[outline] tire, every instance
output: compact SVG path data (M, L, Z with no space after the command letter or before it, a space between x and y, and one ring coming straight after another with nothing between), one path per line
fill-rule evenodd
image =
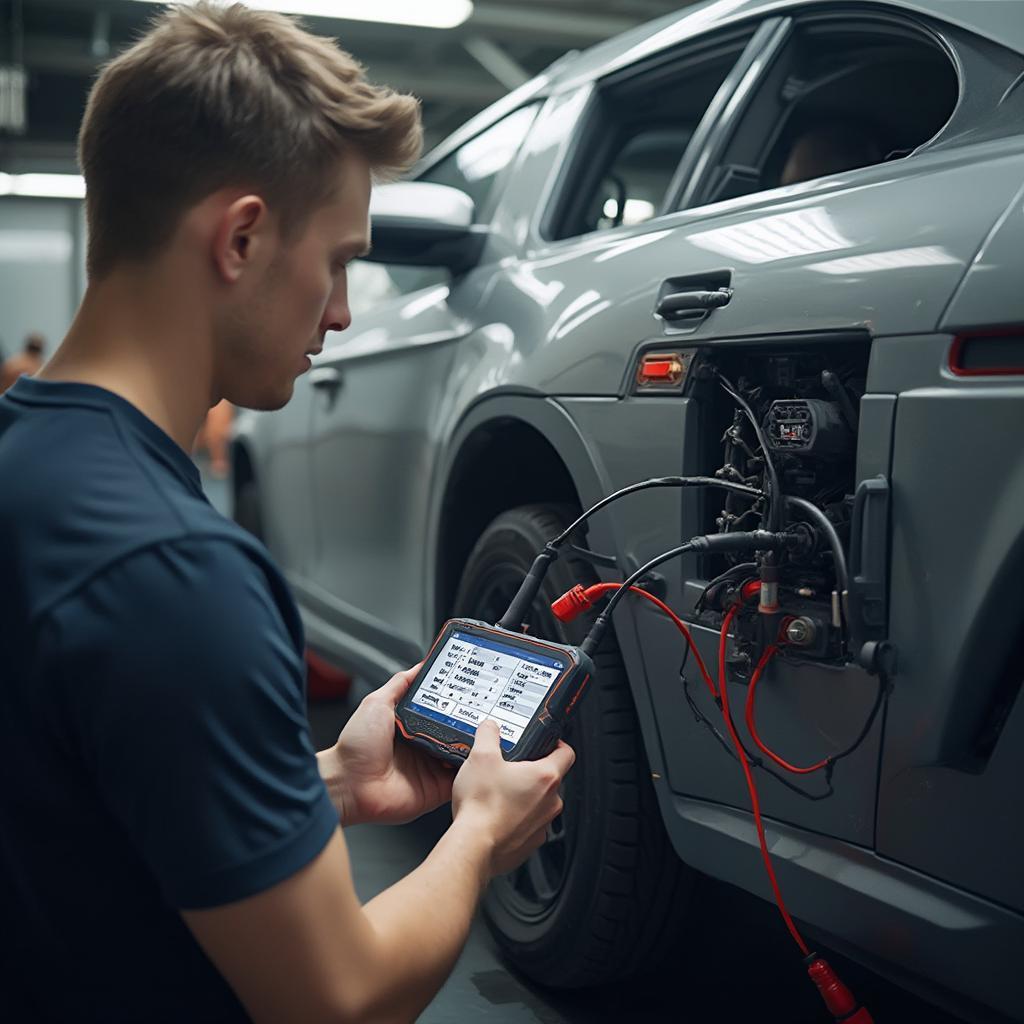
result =
M610 630L595 658L597 673L565 733L578 758L563 787L564 812L549 828L549 840L523 867L492 882L483 899L483 915L502 950L519 970L538 983L557 988L587 987L647 972L675 950L684 924L693 875L672 850L659 813L629 685L614 635ZM456 595L456 614L494 622L500 617L539 550L572 521L572 510L561 506L533 505L506 511L489 525L471 552ZM593 568L580 558L564 555L551 565L538 601L531 611L531 634L578 645L594 620L592 614L565 625L552 616L549 603L577 583L596 582Z

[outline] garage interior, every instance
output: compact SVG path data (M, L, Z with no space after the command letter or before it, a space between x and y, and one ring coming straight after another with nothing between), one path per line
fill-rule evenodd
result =
M0 362L19 353L26 337L40 335L49 354L63 338L86 291L84 188L76 160L76 139L88 92L100 68L142 34L159 5L147 0L0 0ZM608 986L565 992L537 985L509 963L479 916L451 977L419 1019L425 1024L604 1024L754 1020L784 1024L818 1024L829 1019L787 945L774 905L710 877L697 895L687 941L665 955L672 967ZM374 21L365 9L349 18L303 14L303 23L315 33L335 38L365 66L369 78L421 99L426 153L475 116L564 58L689 5L686 0L474 0L469 16L448 28ZM614 87L608 102L609 124L627 124L642 109L655 128L613 171L635 184L634 198L652 213L727 69L748 41L742 38L708 73L673 93L649 82ZM345 830L358 897L366 902L419 865L451 822L450 808L442 808L408 825L389 827L364 823ZM966 1024L967 1019L945 1011L858 962L826 934L815 939L880 1024ZM837 102L853 107L859 95L892 96L893 122L923 119L922 142L941 129L956 93L956 81L937 72L922 96L907 92L901 51L879 75L869 64ZM310 657L309 717L317 750L332 744L360 700L384 681L352 666L329 664L320 652ZM759 189L779 186L785 155L806 126L792 123L774 144L769 181L758 179L743 160L714 183L707 201L734 201ZM560 242L606 227L610 199L596 190L567 198L551 228L551 241ZM211 433L194 455L208 500L228 519L238 510L231 472ZM733 258L724 242L711 240L709 266ZM693 119L683 130L671 127L682 110ZM433 17L432 0L421 0L420 18ZM719 416L726 430L734 410L727 404ZM831 58L811 53L817 70ZM593 165L595 182L610 169ZM230 429L208 422L207 431Z

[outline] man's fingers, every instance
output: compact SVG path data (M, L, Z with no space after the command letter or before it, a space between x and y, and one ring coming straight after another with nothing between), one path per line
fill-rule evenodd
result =
M564 777L575 762L576 755L572 747L560 740L555 750L550 753L548 757L558 772L560 777Z
M381 686L376 692L377 697L394 708L404 695L423 665L423 661L409 669L398 672L386 683Z
M547 825L535 831L529 838L522 848L530 854L535 852L547 841L548 837Z

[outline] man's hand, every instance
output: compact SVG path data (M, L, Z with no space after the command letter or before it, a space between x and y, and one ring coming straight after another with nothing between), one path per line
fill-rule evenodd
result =
M344 826L370 821L395 824L409 821L451 800L454 768L396 739L395 708L420 669L418 665L392 677L388 682L365 698L350 718L333 747L318 754L319 767Z
M540 760L508 763L503 759L498 726L488 719L478 728L470 756L460 769L455 783L452 804L455 827L468 823L473 832L488 837L491 849L489 871L490 877L507 872L518 866L545 841L547 825L563 810L559 787L575 760L574 750L562 740L556 749Z

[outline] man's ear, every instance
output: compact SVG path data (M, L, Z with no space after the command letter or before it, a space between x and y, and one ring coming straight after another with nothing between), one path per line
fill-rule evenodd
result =
M213 257L215 266L224 283L235 283L244 272L258 261L267 245L269 228L269 215L265 201L259 195L249 194L233 200L221 213L213 239Z

